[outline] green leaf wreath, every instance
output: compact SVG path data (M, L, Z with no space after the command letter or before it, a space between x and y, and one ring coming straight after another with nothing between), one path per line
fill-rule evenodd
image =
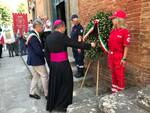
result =
M86 38L86 42L88 42L89 43L94 41L95 43L96 41L96 47L91 49L92 50L86 51L86 57L91 59L93 60L97 60L99 57L100 56L104 54L104 51L102 49L99 38L98 37L98 36L102 38L103 39L103 43L107 46L107 42L109 37L109 34L112 28L112 22L109 18L110 15L111 17L112 13L108 12L99 12L94 16L92 17L88 25L87 26L86 30L85 31L85 35L94 25L94 20L97 20L95 19L99 20L98 26L98 30L95 26L93 32L89 34L87 40Z

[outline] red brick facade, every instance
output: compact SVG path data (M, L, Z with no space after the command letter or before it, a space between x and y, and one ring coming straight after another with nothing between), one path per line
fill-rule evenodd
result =
M141 52L140 50L141 56L141 62L140 64L142 72L141 70L141 72L142 80L147 83L150 83L150 1L148 0L142 0L142 2L141 7L142 5L141 12L140 27L140 38Z
M82 25L84 25L85 28L88 23L91 17L97 13L95 12L102 11L111 11L113 12L118 9L122 9L126 11L128 16L127 21L128 27L131 33L132 38L131 41L131 45L129 51L128 58L128 62L126 70L126 74L127 82L132 85L150 84L150 36L150 1L148 0L78 0L79 9L79 13ZM106 56L105 58L102 58L102 63L101 74L100 74L103 79L111 80L110 74L107 67L107 60Z
M118 9L122 9L126 11L128 16L127 21L128 27L131 33L131 43L128 56L128 62L126 68L126 73L127 83L134 85L149 84L150 84L150 32L150 0L64 0L66 5L66 19L67 17L68 26L70 26L70 16L74 13L78 13L80 17L82 24L85 28L88 23L91 17L97 13L95 12L102 11L109 11L113 12L117 10ZM49 10L47 9L51 9L51 2L54 3L50 0L45 0L48 1L44 3L40 0L36 0L35 11L36 9L36 16L46 16L50 17L52 16L51 12L54 12ZM100 74L102 78L108 81L111 81L111 76L108 70L107 65L107 54L106 57L101 58L102 65L101 66L101 72ZM96 69L96 65L95 65L92 70L96 72L94 69ZM49 3L49 6L44 5ZM79 5L76 7L75 3ZM68 27L69 31L70 27Z

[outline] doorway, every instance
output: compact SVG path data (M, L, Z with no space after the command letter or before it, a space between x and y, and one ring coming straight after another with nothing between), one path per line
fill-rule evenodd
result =
M66 15L65 6L65 2L64 1L60 3L56 6L57 15L57 19L60 19L64 21L65 23L65 25L67 25L66 20ZM66 32L67 34L67 31Z

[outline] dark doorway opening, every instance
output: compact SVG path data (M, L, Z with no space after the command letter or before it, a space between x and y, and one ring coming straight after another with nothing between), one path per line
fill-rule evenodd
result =
M35 8L33 8L32 11L32 15L33 19L37 18L35 16Z
M56 6L57 15L57 19L60 19L64 21L65 23L65 25L67 25L66 20L66 15L65 6L65 2L64 1L62 2ZM67 31L66 30L66 32L67 32Z

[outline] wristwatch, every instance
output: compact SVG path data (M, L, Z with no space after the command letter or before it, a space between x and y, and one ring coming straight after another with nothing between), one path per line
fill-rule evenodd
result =
M126 58L122 58L123 62L124 61L128 60Z

